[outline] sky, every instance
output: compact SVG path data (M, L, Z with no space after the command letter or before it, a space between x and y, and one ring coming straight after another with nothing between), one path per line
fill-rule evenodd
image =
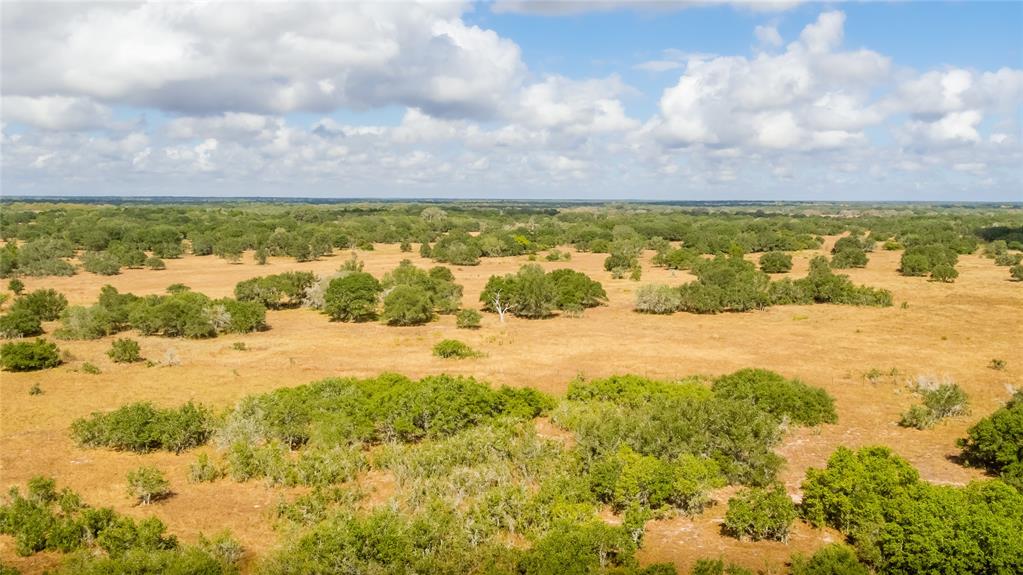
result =
M656 1L322 2L7 2L0 6L0 195L211 196L708 200L1023 201L1023 2L944 2Z

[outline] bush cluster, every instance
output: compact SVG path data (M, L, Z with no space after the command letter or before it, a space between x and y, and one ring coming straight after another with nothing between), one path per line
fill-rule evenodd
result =
M607 296L601 284L582 273L567 269L561 269L546 273L538 264L528 264L521 267L517 273L490 277L480 297L484 310L492 312L507 311L517 316L532 319L550 317L555 310L574 312L602 305L607 301Z
M433 355L441 358L452 359L464 359L477 357L481 354L465 343L458 340L450 339L446 339L437 343L433 348Z
M726 533L741 540L747 539L755 541L764 540L786 541L792 524L798 515L796 507L787 493L783 485L777 483L765 488L749 488L729 499L723 526Z
M959 440L958 444L963 450L962 457L969 464L984 468L1023 492L1023 392L1016 392L1010 401L990 415L980 420L967 431L967 436Z
M861 560L878 573L1017 573L1023 566L1023 494L999 480L976 482L963 487L936 485L920 480L918 471L886 447L869 447L854 451L841 447L832 455L824 469L809 469L802 486L803 494L800 515L813 525L827 525L839 530L849 538Z
M59 366L62 362L58 347L53 343L40 338L33 341L23 341L6 343L0 346L0 370L16 372L35 371Z
M922 403L913 406L903 415L899 423L902 427L913 427L919 429L928 429L942 419L949 417L968 414L969 410L968 398L965 392L959 385L952 382L937 383L927 378L923 378L916 384L915 391L922 397Z
M212 415L205 407L189 402L176 409L159 409L148 403L136 403L123 406L109 413L93 413L90 417L78 419L72 423L71 434L79 444L86 447L106 447L114 449L144 453L156 450L164 450L179 453L184 450L204 444L212 433Z
M382 320L390 325L419 325L427 323L435 317L435 313L445 314L457 312L461 304L462 287L454 282L454 276L448 268L440 266L434 267L428 271L417 268L408 260L403 260L396 269L385 275L381 283L384 291Z
M857 268L864 268L868 262L867 252L873 249L873 241L868 239L861 238L854 235L839 238L831 250L832 256L831 266L836 269Z
M792 270L792 258L788 253L777 251L763 253L759 261L761 271L768 273L786 273Z
M759 409L801 425L813 426L825 423L835 423L837 419L833 399L825 390L807 385L796 379L787 379L777 373L763 369L747 368L719 378L713 383L713 391L716 397L750 402Z
M240 301L251 301L258 302L269 309L297 308L301 304L307 290L316 280L316 276L311 272L298 272L286 272L279 274L252 278L238 283L234 289L235 298Z

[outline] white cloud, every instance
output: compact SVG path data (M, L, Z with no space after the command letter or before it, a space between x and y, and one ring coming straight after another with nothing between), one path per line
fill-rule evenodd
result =
M26 97L5 95L0 102L0 111L5 121L16 121L49 130L82 130L103 127L109 123L111 115L110 109L86 98L61 96Z
M754 34L760 44L769 47L778 47L783 44L783 40L775 25L757 25L754 30Z

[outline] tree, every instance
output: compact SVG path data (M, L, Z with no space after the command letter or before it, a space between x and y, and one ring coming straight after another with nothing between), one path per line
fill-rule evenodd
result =
M992 473L999 474L1003 480L1015 486L1019 489L1023 489L1023 449L1019 448L1023 445L1023 391L1015 393L1008 403L972 426L967 432L967 437L959 439L957 443L963 451L963 458L968 464L984 468Z
M126 338L120 338L113 342L110 350L106 353L115 363L131 363L141 361L140 347L137 341Z
M433 306L429 294L423 290L411 285L398 285L384 295L382 320L389 325L404 326L420 325L425 324L433 319Z
M634 308L637 312L656 314L670 314L678 311L681 301L681 296L678 289L665 285L648 284L640 287L637 291Z
M0 347L0 370L16 372L32 371L56 367L62 363L58 349L55 344L40 338L32 342L9 342Z
M481 315L476 309L463 309L458 312L456 316L456 327L463 329L477 329L480 327L481 319Z
M11 339L41 335L43 331L39 317L27 309L21 308L16 308L5 314L0 316L0 338Z
M127 473L128 494L142 506L170 495L170 485L161 471L155 467L143 466Z
M28 311L43 321L52 321L58 319L62 311L67 307L68 303L66 297L62 294L53 289L39 289L17 298L12 305L11 310L23 309Z
M767 488L750 488L729 499L724 525L725 532L741 540L748 539L755 541L764 539L786 541L792 523L798 514L795 506L782 485L777 483Z
M334 321L348 321L357 322L373 320L376 316L379 298L382 288L378 280L368 273L362 272L354 272L334 279L330 282L324 296L324 310Z
M933 267L931 271L930 277L933 281L937 281L945 283L953 283L958 276L958 273L954 267L947 263L941 263Z
M759 263L761 271L768 273L786 273L792 270L792 258L788 253L777 251L765 252L761 257Z
M115 256L106 252L95 252L84 255L82 262L83 269L88 272L100 275L116 275L120 273L121 263Z

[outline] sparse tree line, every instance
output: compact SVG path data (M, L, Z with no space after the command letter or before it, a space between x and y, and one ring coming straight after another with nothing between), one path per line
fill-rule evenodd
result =
M697 280L675 287L660 285L645 285L637 290L634 309L642 313L668 314L680 311L695 313L739 312L766 308L773 305L788 305L822 303L886 307L892 305L892 296L888 290L854 285L847 276L833 273L831 264L825 256L816 256L811 260L808 276L795 280L787 278L773 281L765 271L757 270L755 264L743 258L739 250L727 256L718 256L713 259L696 258L690 267ZM761 268L777 269L791 266L791 260L784 266L773 267L776 262L761 260Z
M288 257L301 262L329 256L337 250L370 249L377 243L400 244L404 252L418 244L420 256L459 266L479 264L480 258L531 255L567 244L581 251L609 254L604 266L616 277L639 276L638 256L644 248L656 251L655 264L685 270L701 255L727 254L736 247L747 253L780 252L819 248L822 236L849 233L834 245L832 263L835 268L863 267L877 243L885 249L905 249L899 269L904 275L928 275L937 281L954 281L957 255L973 253L981 243L998 243L1006 250L1023 251L1023 218L1012 212L971 213L934 208L910 215L896 210L879 215L867 211L843 218L801 214L792 208L777 208L774 212L609 206L583 210L572 207L502 206L451 204L442 207L411 204L288 206L257 204L236 204L202 207L184 205L40 207L7 201L0 219L0 235L7 243L0 251L0 277L70 275L77 269L68 259L76 257L86 272L113 276L125 268L164 269L165 261L188 252L198 256L218 256L235 263L249 250L257 263L266 264L269 257ZM1002 265L1019 266L1008 251L1001 256Z

